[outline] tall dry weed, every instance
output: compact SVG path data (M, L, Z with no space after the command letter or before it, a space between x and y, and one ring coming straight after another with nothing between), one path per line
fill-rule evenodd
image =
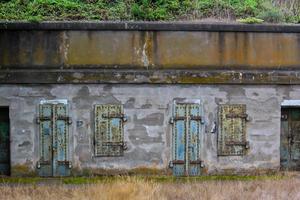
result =
M245 181L207 181L183 183L172 182L160 183L152 181L148 181L136 178L126 178L119 180L94 184L80 185L28 185L0 186L0 199L7 200L45 200L49 199L54 200L67 200L71 199L78 200L92 200L97 199L102 200L122 200L133 199L146 200L150 199L159 200L170 199L174 200L197 199L222 200L229 199L234 200L247 199L260 199L267 200L286 199L293 200L300 199L300 178L290 178L279 180Z

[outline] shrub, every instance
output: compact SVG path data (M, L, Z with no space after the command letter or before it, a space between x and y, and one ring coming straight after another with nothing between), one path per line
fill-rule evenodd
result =
M247 17L249 18L242 19L238 19L237 21L242 23L251 24L255 24L262 23L264 20L253 17Z
M300 18L299 9L298 7L299 3L295 4L281 3L273 3L279 0L0 0L0 20L26 20L30 21L51 20L140 20L185 20L207 18L222 18L231 19L253 17L261 18L269 22L279 22L284 21L298 23ZM298 1L296 0L285 0L288 1ZM291 9L289 5L294 5Z

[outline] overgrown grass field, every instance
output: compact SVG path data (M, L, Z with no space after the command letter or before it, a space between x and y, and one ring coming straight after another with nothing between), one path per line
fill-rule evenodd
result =
M267 22L282 22L299 23L300 19L300 0L207 0L0 0L0 20L21 20L37 22L47 20L148 20L152 21L165 20L200 20L204 18L209 18L227 20L236 20L234 19L253 17L261 19Z
M87 180L87 178L69 178L63 180L69 180L69 184L59 183L55 183L47 184L47 182L42 183L18 184L10 182L3 183L3 178L0 188L0 199L11 200L42 200L53 199L65 200L69 199L82 200L104 199L103 200L118 199L122 200L129 199L153 199L158 200L170 199L174 200L195 199L209 199L213 200L234 199L262 199L266 200L270 199L289 199L291 200L300 198L300 179L296 177L268 176L254 177L256 176L245 176L249 178L234 176L216 176L212 179L210 176L203 179L180 178L182 179L168 178L163 179L139 177L110 177L94 178L92 182L82 182L82 180ZM220 179L217 177L223 177Z

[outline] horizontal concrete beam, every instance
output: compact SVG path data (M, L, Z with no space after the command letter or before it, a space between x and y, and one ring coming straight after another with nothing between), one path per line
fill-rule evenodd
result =
M232 23L234 24L214 23L184 22L121 22L101 21L103 22L95 21L78 21L58 22L60 21L52 22L43 22L39 23L21 22L12 22L0 21L0 30L104 30L123 31L121 30L130 31L202 31L225 32L262 32L285 33L300 33L300 25L296 25L254 24L255 25Z
M300 84L300 71L285 71L275 70L271 71L265 70L247 71L237 70L233 71L225 70L91 70L85 69L87 70L0 70L0 84L50 84L81 83L117 83L150 84L172 84L176 83L181 84Z
M293 69L299 69L300 65L300 33L259 33L237 32L209 32L205 31L199 32L173 31L91 31L26 31L22 30L8 31L4 30L0 32L0 69L12 69L16 68L21 69L31 68L40 69L68 69L79 68L86 69L90 68L99 69L135 69L139 70L150 69L163 69L168 70L173 69L200 70L207 69L237 69L249 70L262 69L280 69L284 70Z

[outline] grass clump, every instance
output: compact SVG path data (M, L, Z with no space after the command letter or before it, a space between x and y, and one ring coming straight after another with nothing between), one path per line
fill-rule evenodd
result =
M264 20L258 18L252 17L248 17L244 19L238 19L237 21L241 23L252 24L258 24L264 22Z
M288 0L284 1L274 0L0 0L0 20L22 20L34 22L49 20L146 20L150 21L171 20L196 20L204 18L210 18L232 20L239 18L247 19L249 17L255 17L270 22L289 22L298 23L300 19L300 3L296 0Z

